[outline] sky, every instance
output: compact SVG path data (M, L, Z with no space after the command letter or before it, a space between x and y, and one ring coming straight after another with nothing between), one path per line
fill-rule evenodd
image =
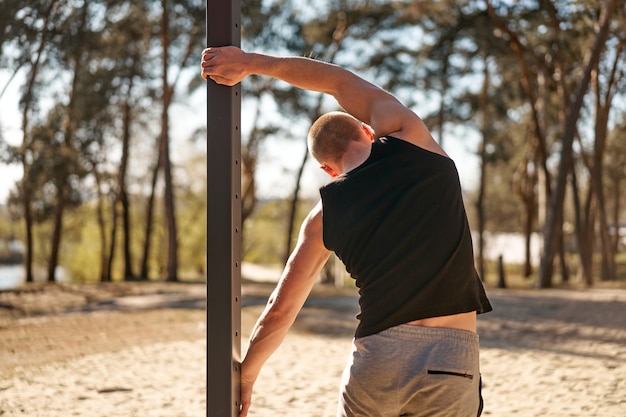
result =
M17 104L19 99L19 86L17 80L13 80L11 84L0 100L0 127L3 138L8 142L13 145L19 144L21 118ZM6 165L0 161L0 204L5 203L10 190L15 182L21 178L22 174L22 169L15 165ZM7 71L0 71L0 91L6 85L9 75Z
M261 154L259 159L257 177L259 198L285 197L291 194L295 186L296 173L306 148L305 136L309 126L298 126L296 132L301 132L302 139L271 137L260 150ZM188 138L196 128L206 125L206 95L203 88L192 95L184 98L185 104L173 104L171 112L171 137L174 144L171 149L180 151L172 156L174 163L185 163L184 159L189 155L189 147ZM444 149L455 162L459 171L462 185L465 191L475 188L477 182L478 160L474 154L478 144L478 138L474 133L459 129L452 129L445 133ZM21 141L21 117L18 106L19 89L23 81L17 76L0 99L0 126L4 139L12 145L18 145ZM309 158L302 180L302 193L305 198L318 198L318 188L331 179ZM5 203L10 191L23 174L19 165L8 165L0 163L0 204ZM245 136L251 127L251 111L250 107L242 106L242 132ZM6 83L10 74L6 71L0 71L0 90Z

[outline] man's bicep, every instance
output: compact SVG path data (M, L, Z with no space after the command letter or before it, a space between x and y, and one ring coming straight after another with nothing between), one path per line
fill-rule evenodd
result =
M304 278L314 281L331 253L325 247L323 241L323 229L321 204L318 204L309 214L302 224L295 250L288 262L288 267L292 269Z

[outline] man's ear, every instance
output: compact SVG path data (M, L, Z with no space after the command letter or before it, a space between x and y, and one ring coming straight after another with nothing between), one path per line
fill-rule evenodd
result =
M332 168L325 164L323 164L319 167L323 170L333 178L336 178L338 175L338 173Z
M375 134L373 129L369 125L365 123L361 123L361 128L366 132L369 137L371 142L374 142L375 140Z

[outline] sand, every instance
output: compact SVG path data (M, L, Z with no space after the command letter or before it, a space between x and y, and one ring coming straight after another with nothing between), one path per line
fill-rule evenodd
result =
M206 322L203 284L144 284L130 283L105 286L39 286L27 291L0 291L0 416L90 417L171 416L206 416ZM480 317L481 357L486 416L626 417L626 289L515 290L487 289L495 311ZM317 287L282 346L265 366L255 387L250 417L271 417L282 416L317 417L334 416L339 379L349 352L355 323L356 297L352 289L340 290ZM272 287L264 284L245 284L243 291L242 332L247 336Z

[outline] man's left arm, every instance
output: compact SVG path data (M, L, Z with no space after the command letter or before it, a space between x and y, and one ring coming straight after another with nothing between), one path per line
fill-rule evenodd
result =
M320 202L309 214L302 225L297 244L288 261L281 277L264 310L254 327L250 337L250 343L244 360L242 364L242 387L241 392L242 408L240 416L245 417L251 404L252 388L262 367L267 360L281 344L308 296L315 282L320 271L331 253L324 246L322 238L322 214Z
M202 75L205 79L209 78L219 84L232 86L252 74L264 75L279 79L302 89L320 92L333 96L344 110L359 120L368 124L374 129L376 137L390 135L437 153L445 154L432 137L425 124L416 114L401 103L391 94L348 70L336 65L302 57L279 57L255 53L247 53L236 47L205 48L202 55Z

